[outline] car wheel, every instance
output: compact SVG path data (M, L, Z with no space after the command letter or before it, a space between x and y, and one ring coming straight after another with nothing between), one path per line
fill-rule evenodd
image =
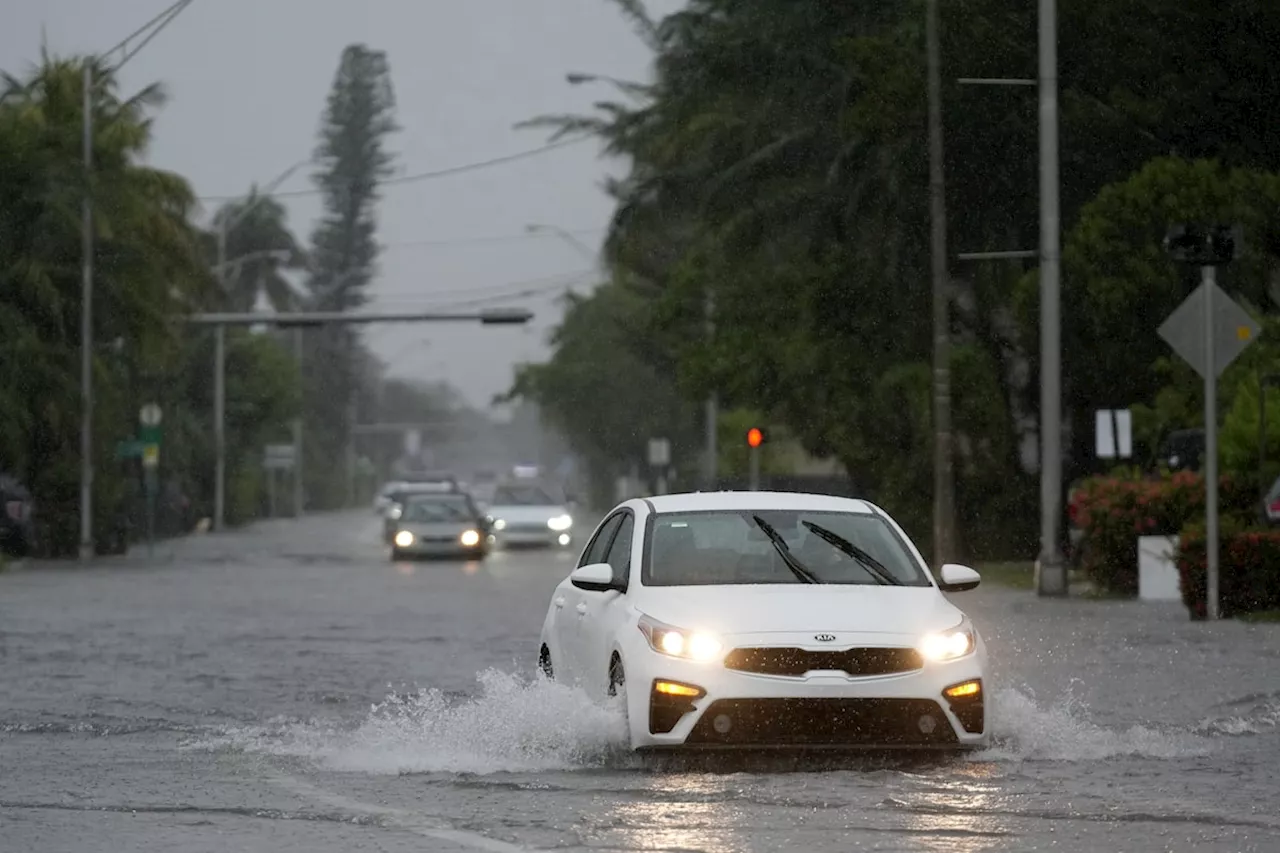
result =
M540 649L539 662L539 669L544 676L549 680L554 680L554 670L549 650L545 645Z
M391 562L400 561L405 559L405 555L401 550L397 548L393 548L391 552Z

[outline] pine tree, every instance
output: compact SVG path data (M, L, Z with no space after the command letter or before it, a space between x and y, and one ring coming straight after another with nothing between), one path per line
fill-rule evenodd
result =
M366 303L365 289L375 275L379 248L376 238L379 182L392 174L393 155L385 149L386 138L398 129L393 116L395 104L386 55L355 43L345 48L327 101L314 158L320 168L313 177L324 198L325 212L311 237L313 273L310 283L312 310L346 311ZM368 362L354 326L322 329L312 335L314 344L306 355L308 434L305 443L310 501L316 508L342 505L347 499L345 466L335 466L333 461L344 458L349 435L350 403L355 397L362 374L358 367Z

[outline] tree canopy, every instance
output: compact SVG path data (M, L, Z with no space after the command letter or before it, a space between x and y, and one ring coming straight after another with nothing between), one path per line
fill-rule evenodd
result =
M596 419L606 377L625 374L637 356L690 401L716 388L731 405L760 409L798 436L812 453L837 457L855 481L904 520L913 536L927 542L931 482L930 321L923 3L695 0L663 20L650 20L638 2L619 3L656 53L652 83L617 86L625 97L599 103L593 115L540 117L526 124L563 134L588 130L631 164L627 176L609 184L617 206L605 248L614 282L591 299L611 303L619 286L636 294L629 334L645 344L621 345L598 325L565 323L539 382L515 387L564 419ZM1159 247L1171 217L1230 217L1261 241L1270 232L1280 79L1269 71L1280 39L1280 7L1265 3L1162 0L1130 5L1088 0L1063 7L1059 19L1064 246L1064 366L1070 478L1092 467L1093 410L1150 403L1170 381L1157 365L1168 351L1154 330L1189 290ZM1038 433L1038 303L1035 270L1018 262L966 264L951 258L956 486L963 544L971 555L1035 552L1035 446ZM1038 246L1037 119L1034 89L960 86L957 77L1032 77L1036 64L1035 9L987 0L943 4L943 67L949 245L954 253ZM1236 266L1225 286L1263 311L1268 260L1260 250ZM714 300L714 336L704 332L706 300ZM614 448L613 463L635 456L635 449ZM576 378L585 383L573 393L557 392Z

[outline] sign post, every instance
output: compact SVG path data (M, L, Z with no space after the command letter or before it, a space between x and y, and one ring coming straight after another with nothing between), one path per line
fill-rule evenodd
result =
M147 546L149 557L154 555L154 547L156 512L156 503L158 487L157 478L161 433L162 410L157 403L149 403L141 407L139 414L141 447L141 457L144 479Z
M671 457L669 440L665 438L650 438L648 444L648 461L651 468L657 472L656 493L660 495L665 494L667 490L667 469L670 464Z
M1177 260L1200 266L1202 283L1160 326L1158 333L1204 380L1204 414L1205 436L1204 478L1206 490L1206 619L1219 619L1219 550L1217 378L1259 335L1261 329L1244 308L1216 285L1216 266L1233 260L1236 238L1232 229L1221 227L1208 231L1192 226L1180 226L1166 240L1166 247Z

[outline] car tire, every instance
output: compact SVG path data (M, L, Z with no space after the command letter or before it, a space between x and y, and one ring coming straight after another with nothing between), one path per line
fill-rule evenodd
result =
M540 649L539 660L539 671L544 675L547 680L554 681L554 670L549 650L545 645Z
M623 665L619 657L615 654L611 659L609 669L609 677L608 696L613 697L619 695L619 688L625 688L625 673Z
M405 559L405 555L404 552L397 548L392 548L390 557L392 562L400 561Z

